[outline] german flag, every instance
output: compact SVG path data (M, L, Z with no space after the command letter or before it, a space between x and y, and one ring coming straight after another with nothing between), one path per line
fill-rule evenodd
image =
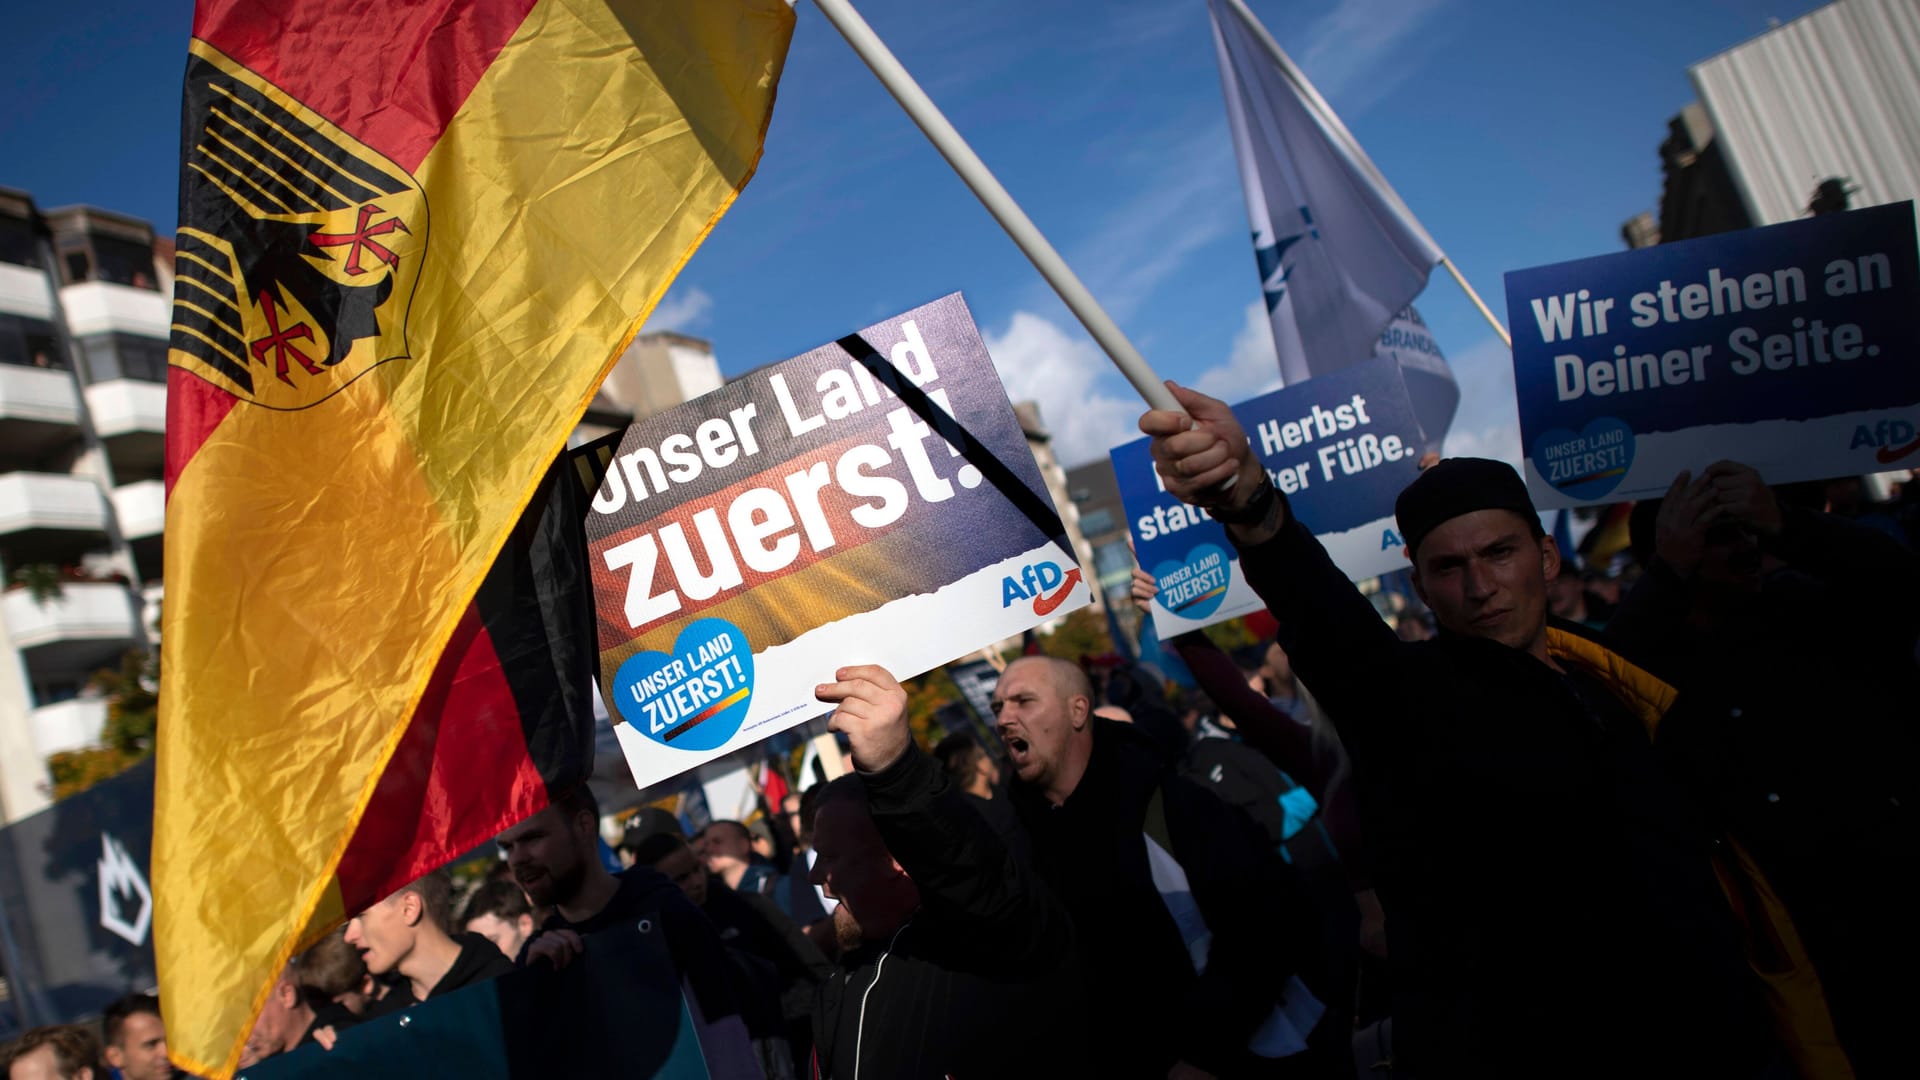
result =
M479 835L544 803L547 783L568 773L563 743L576 687L526 683L520 661L543 649L486 599L497 575L531 574L526 557L501 554L529 506L606 371L756 167L794 20L785 0L449 0L371 5L305 0L200 0L187 64L168 422L168 560L154 849L157 954L174 1061L199 1074L226 1078L274 976L300 941L443 855L460 834Z

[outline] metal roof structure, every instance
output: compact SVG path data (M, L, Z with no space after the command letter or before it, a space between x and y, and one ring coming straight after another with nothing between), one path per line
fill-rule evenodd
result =
M1920 0L1839 0L1691 67L1690 74L1755 224L1766 225L1803 217L1817 185L1828 177L1844 177L1855 191L1852 206L1861 207L1920 198Z

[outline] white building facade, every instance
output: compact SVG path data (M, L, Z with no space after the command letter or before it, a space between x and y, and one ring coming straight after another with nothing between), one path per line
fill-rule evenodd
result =
M146 222L82 206L43 212L23 193L0 188L0 583L0 820L13 821L49 803L48 756L97 743L106 717L106 703L88 691L93 672L118 665L124 653L150 643L162 572L164 433L170 263L157 255L154 234Z

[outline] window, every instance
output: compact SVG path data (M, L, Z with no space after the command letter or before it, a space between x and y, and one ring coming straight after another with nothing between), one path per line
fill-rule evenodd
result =
M84 381L90 384L124 378L163 383L166 379L167 343L162 340L118 332L90 335L77 339L76 343L81 354Z
M83 381L90 384L109 381L120 377L120 366L111 333L82 336L74 339Z
M1113 581L1125 580L1130 582L1134 561L1133 554L1124 540L1099 545L1094 552L1095 578L1104 585Z
M1115 524L1110 510L1104 507L1082 513L1079 521L1082 534L1089 537L1101 535L1115 530Z
M125 377L154 382L165 382L167 378L167 341L129 335L116 335L116 343L119 349L122 370Z
M27 221L10 217L0 217L0 262L36 268L40 266L35 235L32 225Z
M47 321L4 313L0 313L0 363L64 370L67 366L59 348L54 326Z
M151 247L130 241L96 234L90 238L98 280L128 286L153 290L159 289L155 274L155 261Z

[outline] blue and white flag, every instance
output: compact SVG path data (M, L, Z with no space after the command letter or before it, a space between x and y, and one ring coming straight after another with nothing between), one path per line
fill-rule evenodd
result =
M1382 332L1373 355L1390 357L1398 363L1401 376L1416 417L1424 432L1423 451L1439 452L1458 405L1460 396L1459 388L1433 336L1416 309L1410 305L1397 313Z
M1410 305L1443 255L1317 91L1236 0L1209 0L1225 98L1254 239L1255 252L1283 379L1290 385L1388 351L1382 338L1398 318L1431 343ZM1421 408L1423 424L1431 414L1444 417L1427 435L1437 445L1459 395L1446 374L1444 388L1437 387L1445 409ZM1435 368L1403 361L1403 367L1430 375ZM1429 395L1410 381L1416 398Z

